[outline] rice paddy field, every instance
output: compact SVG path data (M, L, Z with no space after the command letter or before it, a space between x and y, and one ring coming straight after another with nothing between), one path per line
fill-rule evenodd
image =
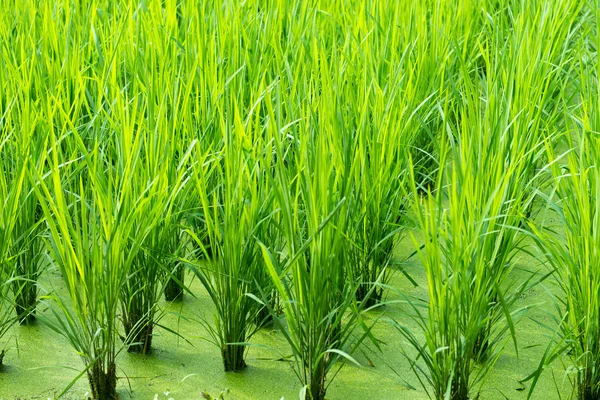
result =
M47 0L0 1L0 400L56 399L239 400L297 399L466 400L600 400L600 81L600 1L596 0Z

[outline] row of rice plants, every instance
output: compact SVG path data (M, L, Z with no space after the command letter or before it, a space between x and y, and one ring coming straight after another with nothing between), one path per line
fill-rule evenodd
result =
M432 397L464 399L474 395L499 356L508 334L517 345L515 299L536 280L512 283L514 260L529 226L542 247L551 242L530 220L546 156L555 161L550 143L564 122L561 106L575 100L569 74L574 40L590 17L580 3L459 1L389 2L257 1L195 4L191 1L138 3L125 1L80 5L62 2L26 6L2 22L2 35L19 45L2 49L1 162L0 197L3 201L0 253L2 279L0 337L17 321L33 321L43 254L60 273L67 292L44 294L51 313L39 317L67 339L82 357L94 399L116 398L116 355L124 348L144 354L150 352L154 326L160 323L159 299L181 299L185 290L185 270L190 270L200 281L214 304L214 324L204 323L221 352L225 371L242 371L251 336L269 319L276 323L292 349L294 368L307 398L323 399L336 370L366 338L378 346L362 314L384 301L395 241L412 215L426 243L415 241L427 276L429 296L425 312L418 301L408 299L425 338L397 323L402 336L418 351L410 364ZM593 126L594 88L594 72L581 72L585 126ZM571 177L581 165L593 166L593 138L580 141L587 156L572 160ZM571 199L577 194L552 164L558 196ZM576 298L567 278L562 281L567 299ZM550 263L560 270L559 254L552 255Z
M551 93L562 96L570 78L567 72L573 38L577 35L579 4L566 2L556 7L540 2L526 6L538 12L513 12L490 23L493 32L479 38L483 70L473 72L471 63L463 62L457 80L456 95L443 111L445 115L457 115L457 122L446 119L447 131L440 140L440 170L434 174L437 185L421 202L419 180L413 167L411 174L413 209L417 227L425 242L419 252L427 275L429 297L424 312L420 303L410 300L415 319L425 335L425 341L400 323L398 330L416 351L416 358L410 357L413 369L426 391L431 389L431 397L466 399L477 395L485 378L499 357L508 332L518 353L515 319L525 311L514 306L523 291L548 275L534 278L534 271L520 282L514 281L512 271L526 235L523 230L532 216L534 200L543 174L539 170L545 163L544 143L554 139L561 120L560 105L550 98ZM520 28L497 30L496 24L503 23ZM550 44L540 37L554 37Z
M573 102L570 96L563 98L565 127L560 144L566 144L567 151L556 149L549 141L546 145L549 162L545 169L550 176L550 181L543 194L548 210L557 216L558 226L549 219L531 225L533 236L553 274L553 282L559 290L554 299L553 319L557 327L540 363L540 368L529 377L533 382L529 393L533 391L545 367L557 358L568 358L566 378L571 381L573 389L572 397L581 400L595 399L600 395L600 383L598 349L599 326L598 303L600 292L598 269L599 242L598 225L600 214L600 175L598 168L600 161L600 145L598 134L600 120L599 85L600 67L597 58L597 50L600 43L600 15L597 2L590 2L590 9L584 10L591 21L578 43L573 70L580 102Z

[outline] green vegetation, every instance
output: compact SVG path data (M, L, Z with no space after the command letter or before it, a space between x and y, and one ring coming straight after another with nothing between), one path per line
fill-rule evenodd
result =
M555 212L559 222L558 226L547 221L533 225L534 238L542 250L554 275L554 282L560 293L554 298L556 334L544 354L542 366L565 354L570 358L570 371L568 378L572 381L574 397L580 400L594 399L600 396L600 384L598 346L600 334L598 301L600 292L600 283L597 269L600 244L599 239L598 224L600 217L600 174L598 167L600 160L600 143L597 132L600 126L599 100L600 86L598 80L600 70L597 61L589 62L589 57L596 57L600 36L598 25L600 14L596 8L593 15L595 24L590 27L589 37L581 40L578 46L577 66L573 69L578 73L580 103L575 107L565 107L565 129L562 138L568 149L564 154L559 154L549 142L546 146L549 162L547 169L551 176L551 182L544 197L548 208ZM542 369L529 377L534 379L533 389Z
M202 338L219 348L224 371L209 360L205 365L232 380L234 398L264 365L266 350L278 352L269 374L295 374L302 399L321 400L357 386L362 373L383 375L407 392L385 396L460 400L502 398L554 397L587 400L600 397L599 318L600 156L599 1L495 0L248 0L244 1L140 0L49 1L25 0L1 5L0 28L0 365L13 342L19 358L33 336L44 334L39 351L70 345L84 367L52 396L69 396L85 375L92 399L118 399L126 386L168 375L164 370L130 378L119 366L135 364L182 371L213 354L198 343ZM491 385L499 372L528 360L512 370L519 394ZM187 345L198 346L181 361L172 362ZM180 378L181 383L198 374L194 369ZM193 396L211 397L195 388ZM45 371L29 363L25 370ZM9 366L2 373L19 374ZM10 363L26 365L23 357Z

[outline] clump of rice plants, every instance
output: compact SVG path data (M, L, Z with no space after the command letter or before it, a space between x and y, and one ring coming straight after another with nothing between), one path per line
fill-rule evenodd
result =
M42 269L42 257L45 251L42 235L45 229L45 224L41 207L34 190L35 180L28 179L24 182L23 191L19 203L19 214L13 230L13 237L11 249L14 278L12 282L15 309L19 322L23 325L31 324L35 319L36 307L38 301L38 292L37 281ZM37 170L41 170L45 163L46 158L44 153L38 154L44 151L43 141L44 135L36 131L32 136L24 138L29 144L26 149L16 150L13 154L19 154L23 159L19 162ZM37 155L26 153L36 151Z
M422 200L419 195L418 182L412 174L413 214L425 242L419 252L426 273L429 297L426 311L421 310L419 302L411 301L415 319L425 334L424 344L404 326L398 325L400 332L418 352L417 359L412 361L412 367L422 383L426 381L433 391L432 396L438 400L446 397L464 399L476 394L479 386L497 359L501 346L497 346L508 330L517 348L513 318L522 310L513 309L514 303L528 286L532 276L519 284L509 279L521 239L518 229L524 210L531 200L526 189L531 183L522 173L518 159L506 166L507 156L503 149L510 126L495 123L492 116L498 117L505 108L501 100L491 96L499 93L490 91L487 107L482 111L477 88L465 84L461 122L457 132L448 139L448 147L443 155L435 192L429 192ZM420 360L424 360L425 368L416 363ZM527 153L534 150L520 149Z
M165 187L160 198L154 198L154 207L161 207L159 220L150 229L133 264L123 288L121 295L123 325L125 332L125 340L129 351L145 354L150 352L154 327L159 321L158 303L164 291L166 299L171 301L182 297L183 285L183 268L175 264L183 245L180 239L182 212L179 208L183 188L187 182L185 172L189 152L186 148L181 157L176 157L179 152L169 145L169 133L179 122L152 114L156 107L151 107L146 113L146 120L142 126L150 132L155 131L164 132L163 135L145 136L142 143L141 158L136 172L138 180L148 182L156 181ZM127 165L118 162L115 174L122 174ZM157 110L165 110L166 98L160 98ZM154 96L148 95L145 101L154 101ZM145 187L140 185L138 188L143 191ZM146 221L139 221L142 226ZM143 192L135 194L141 196ZM131 240L137 241L138 237Z
M539 228L535 228L536 240L547 256L548 263L555 276L555 281L562 294L555 304L560 329L557 343L544 356L541 364L545 364L564 354L568 354L573 363L572 378L577 398L581 400L597 399L600 394L600 361L599 352L600 320L598 299L600 295L600 279L595 269L598 264L599 247L597 229L599 216L598 207L598 197L600 193L600 174L597 168L600 161L600 142L591 131L582 132L579 143L568 157L568 163L564 170L555 162L551 170L556 181L556 194L551 201L550 207L555 210L564 226L559 235ZM597 124L597 120L593 122L589 120L584 123ZM534 374L537 380L541 370Z
M180 181L163 192L163 209L156 224L150 229L132 265L121 294L122 314L125 342L129 351L143 354L147 354L151 352L154 328L159 322L161 315L158 308L158 304L163 292L167 290L166 283L168 277L172 279L173 269L173 260L178 258L179 250L181 243L178 239L180 226L176 221L176 216L173 215L172 202L182 182ZM181 286L183 278L177 281Z
M30 324L35 320L36 306L38 302L38 295L37 280L41 272L42 257L44 253L44 247L42 233L45 227L41 208L31 185L27 185L29 189L23 200L19 220L13 233L14 239L13 243L14 265L14 273L16 277L13 281L14 305L20 323L24 325ZM22 232L17 235L17 231Z
M15 306L15 300L21 298L24 286L21 278L16 276L14 267L15 257L13 250L14 238L25 232L18 233L21 212L20 208L24 192L28 186L28 177L27 172L30 166L27 158L14 157L14 146L19 137L11 121L8 117L11 107L7 107L5 111L0 117L0 251L0 339L2 339L17 320L21 320L26 317L30 310L23 310ZM6 350L2 348L0 352L0 367L2 364Z
M261 236L260 230L266 229L272 196L264 183L270 168L271 153L258 135L252 143L250 138L254 136L253 125L244 125L239 114L239 110L234 106L233 126L227 124L225 117L221 116L224 144L222 150L214 153L203 153L198 146L194 178L205 224L212 255L200 264L192 265L192 269L208 293L215 306L215 325L208 327L214 341L221 350L225 372L242 371L246 366L245 356L248 341L257 328L255 323L261 304L254 299L259 290L265 288L268 282L256 238ZM204 252L201 236L189 231ZM214 186L209 185L215 175L218 179L218 184Z
M545 257L560 295L554 298L555 318L558 328L540 363L540 368L529 377L533 382L530 392L534 389L545 366L559 357L569 358L567 377L571 380L574 392L572 397L581 400L588 400L600 397L600 275L598 269L600 262L600 179L600 140L598 133L600 126L600 85L598 80L600 69L597 58L597 50L600 43L600 32L597 25L600 21L600 14L597 5L592 16L594 29L587 32L588 42L582 40L579 47L579 91L582 103L565 113L566 129L562 140L568 146L567 154L558 155L552 142L546 143L549 160L548 170L552 178L552 184L546 194L541 194L547 202L548 210L558 217L559 226L549 221L530 225L534 232L534 238Z
M531 214L539 166L543 160L543 144L558 119L557 113L548 109L542 115L540 109L550 105L543 90L520 91L524 85L532 85L531 80L537 76L549 87L561 87L560 69L548 69L551 62L564 66L569 58L556 46L547 46L541 41L521 33L526 29L543 31L555 36L558 43L568 43L572 21L561 22L558 9L552 9L547 20L537 14L521 13L515 22L524 28L509 32L513 37L506 39L502 35L483 37L480 53L486 74L472 74L470 62L461 62L450 102L444 104L442 115L456 115L458 120L445 119L445 131L440 140L440 148L448 152L442 155L435 191L428 190L424 199L419 196L420 179L412 168L413 214L425 241L419 253L427 276L429 295L426 311L422 310L419 302L410 301L417 322L425 335L424 343L403 325L396 325L408 343L417 350L417 357L411 361L412 367L426 390L432 389L431 397L439 399L447 397L464 399L476 395L484 379L497 359L508 331L517 351L515 321L524 310L514 306L520 295L533 283L534 271L520 283L511 278L515 258L524 240L523 228ZM530 48L539 48L536 59L522 58L523 47L517 44L522 40L532 40ZM506 62L507 54L514 58L512 62Z
M444 181L440 179L437 194L429 194L421 204L416 184L412 185L415 196L413 209L425 242L419 254L426 273L429 298L424 311L417 302L410 302L414 312L414 317L424 334L424 342L410 330L401 324L396 325L401 334L417 352L416 358L411 360L411 366L423 387L433 399L449 398L464 399L470 398L489 370L489 363L482 368L476 368L475 361L476 352L475 345L479 333L489 321L487 310L492 289L486 282L478 282L477 272L487 267L486 261L475 257L478 241L477 225L463 225L459 215L468 211L465 195L461 196L455 191L448 208L444 208L442 190ZM453 170L453 178L459 171Z
M350 157L345 157L337 167L338 171L348 174L348 180L351 190L348 201L353 205L347 208L350 245L347 256L349 278L359 285L356 293L357 299L369 307L380 304L383 298L384 288L389 281L390 263L396 238L402 227L402 218L405 211L404 186L406 181L408 136L404 129L391 129L399 120L407 126L407 130L411 129L410 118L407 105L402 103L402 99L408 98L410 93L401 93L401 89L411 85L400 67L385 84L383 90L373 83L364 82L365 89L356 94L356 109L349 112L348 120L352 120L352 116L356 117L357 132L353 135L348 134L349 129L341 129L339 136L347 136L346 141L355 143Z
M118 322L119 300L133 263L147 235L157 220L164 205L160 195L165 190L164 181L155 178L145 182L135 180L144 135L133 128L139 117L134 111L131 115L118 101L113 116L121 123L101 127L120 129L113 157L107 158L108 151L107 144L91 139L87 146L83 136L75 129L68 131L63 142L59 142L52 131L50 145L49 182L40 179L36 191L45 215L50 234L48 244L53 265L60 271L67 291L67 298L54 294L46 295L58 306L52 309L55 319L45 318L44 322L57 332L66 337L83 360L93 399L116 399L117 372L116 357L121 347ZM113 168L114 164L125 166L117 174ZM79 164L69 160L74 155L79 155ZM58 103L51 110L61 109ZM87 133L96 132L93 128Z
M152 149L151 143L145 143L146 155L144 159L148 162L138 173L138 178L146 175L148 183L153 179L161 179L165 188L158 198L154 197L155 207L163 207L158 209L159 215L155 224L151 226L132 265L121 294L123 326L128 351L146 354L151 351L152 340L154 329L162 315L159 311L157 304L165 291L166 300L171 301L183 296L183 272L180 277L176 276L183 267L175 266L184 245L181 239L181 212L177 207L177 201L186 183L184 166L188 151L182 162L173 166L176 173L170 174L163 174L157 164L151 165L156 148ZM170 280L177 284L175 289L168 287ZM159 158L155 161L162 163L165 159ZM170 159L169 164L175 161ZM132 238L134 242L138 239Z
M43 104L38 94L43 90L43 85L36 77L36 65L33 59L26 57L19 57L5 60L4 68L7 80L3 86L6 95L12 102L1 111L0 124L3 134L3 145L2 162L4 171L9 177L8 185L14 185L22 168L38 170L43 167L46 159L45 146L47 124L39 109ZM34 320L38 294L37 281L41 267L41 258L43 254L43 242L41 235L44 228L43 218L32 183L28 178L21 183L17 218L14 222L10 247L10 265L13 269L11 283L16 313L20 324L29 324Z
M350 186L345 184L344 177L329 161L335 155L331 153L335 147L330 141L325 121L331 110L322 104L318 115L308 116L299 122L295 134L294 168L290 168L284 164L282 155L288 150L274 128L273 137L276 143L277 159L273 187L277 203L280 227L285 246L281 253L276 253L261 243L267 269L280 298L281 311L284 317L273 315L291 348L294 359L293 369L303 387L301 398L323 400L332 378L331 374L340 361L355 361L350 355L366 336L359 328L366 328L361 317L365 305L356 300L357 283L349 277L347 249L350 245L345 236L349 203L345 192ZM319 59L322 55L315 46L313 55Z
M17 319L14 313L14 304L11 290L12 282L14 278L11 256L9 251L12 239L12 232L15 227L18 216L18 208L20 195L20 191L26 178L26 166L22 165L17 171L16 176L10 176L6 167L3 164L0 171L0 199L2 202L2 207L0 207L0 339L3 339ZM0 156L5 156L7 133L6 129L0 129ZM2 367L3 360L6 352L6 348L0 348L0 367ZM2 127L2 120L0 117L0 127ZM18 290L15 294L19 294Z

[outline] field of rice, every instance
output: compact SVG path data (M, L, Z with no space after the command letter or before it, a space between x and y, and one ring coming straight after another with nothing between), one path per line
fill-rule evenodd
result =
M0 400L66 399L71 400L282 400L405 400L600 400L600 78L600 0L0 0Z

